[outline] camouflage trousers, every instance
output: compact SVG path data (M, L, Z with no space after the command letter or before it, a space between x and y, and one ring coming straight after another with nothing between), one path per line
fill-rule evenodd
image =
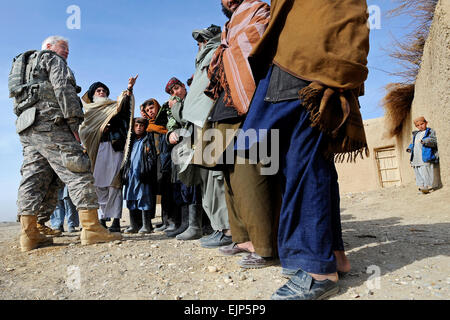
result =
M38 222L42 225L49 221L56 207L58 200L58 191L65 186L55 173L48 190L43 199L42 204L37 213L37 218Z
M19 215L51 215L56 205L58 188L62 186L57 180L68 186L69 196L77 209L98 209L98 201L94 185L94 179L90 169L89 157L84 153L82 148L75 138L67 125L57 125L51 122L40 122L36 123L31 127L20 133L20 138L23 148L23 162L21 170L22 179L19 186L17 203Z

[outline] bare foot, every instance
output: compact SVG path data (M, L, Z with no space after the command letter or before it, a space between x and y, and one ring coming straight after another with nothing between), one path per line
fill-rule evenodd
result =
M345 251L334 251L337 263L337 270L341 272L348 272L351 270L351 266L349 261L345 254ZM328 274L318 274L308 273L316 280L321 281L326 280L330 280L334 282L337 282L339 278L337 271L336 273Z
M351 266L349 261L345 254L345 251L334 251L334 254L336 258L337 264L337 270L341 272L348 272L351 270Z
M334 282L338 282L338 275L337 273L327 274L318 274L308 273L312 278L318 281L330 280Z
M238 247L242 249L245 249L253 253L254 251L255 253L255 250L251 241L246 242L237 244L237 248Z

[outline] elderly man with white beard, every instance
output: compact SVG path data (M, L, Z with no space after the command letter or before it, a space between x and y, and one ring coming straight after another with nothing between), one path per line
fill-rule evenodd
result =
M111 218L113 222L109 229L112 232L120 232L120 219L122 215L123 198L122 189L122 183L120 175L121 169L126 161L127 150L129 146L132 127L131 123L134 117L134 97L132 92L137 76L129 79L127 90L120 95L117 101L109 99L110 92L108 87L99 81L92 84L82 99L85 115L85 119L79 129L81 141L87 150L90 160L101 213L100 222L106 229L106 219Z

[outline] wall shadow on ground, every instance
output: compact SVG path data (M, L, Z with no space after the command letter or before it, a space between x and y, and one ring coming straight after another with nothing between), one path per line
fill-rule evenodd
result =
M352 265L352 271L340 280L341 294L351 288L363 285L374 273L367 273L368 266L378 266L381 272L380 276L387 274L424 259L439 256L450 256L450 223L422 224L401 224L402 218L396 217L363 221L352 221L353 216L348 214L341 217L342 221L343 238L347 255Z

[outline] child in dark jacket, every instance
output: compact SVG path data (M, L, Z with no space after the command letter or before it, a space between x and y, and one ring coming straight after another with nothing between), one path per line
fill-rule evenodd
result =
M140 107L142 117L147 119L150 122L147 128L147 132L152 135L155 142L157 157L157 172L158 192L161 196L161 212L162 224L156 227L154 231L174 231L180 223L179 210L176 204L177 193L174 190L174 186L171 182L172 168L172 162L171 155L172 147L168 142L166 137L167 133L166 125L168 120L166 109L170 107L163 105L162 108L156 99L150 98L143 103Z
M153 232L153 227L150 219L155 218L156 208L157 182L157 158L154 138L152 134L147 133L148 120L144 118L136 118L133 125L133 136L130 148L130 155L124 168L123 174L124 186L124 199L130 212L130 226L124 233L135 233L139 232L144 234Z
M410 157L411 164L414 169L416 178L416 183L422 193L427 194L432 190L435 184L434 179L434 165L438 163L438 154L436 134L434 130L430 128L427 128L427 122L424 117L419 117L414 120L414 124L418 130L412 133L413 137L412 143L411 143L406 151L411 153L411 159Z

